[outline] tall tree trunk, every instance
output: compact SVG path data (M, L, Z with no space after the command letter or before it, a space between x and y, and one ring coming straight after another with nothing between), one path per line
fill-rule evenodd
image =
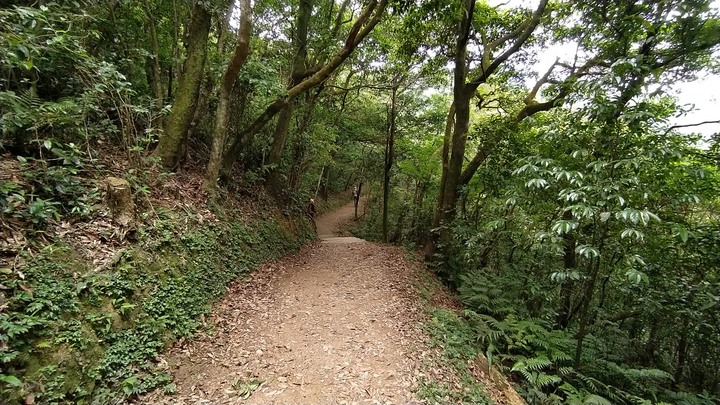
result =
M564 329L568 327L571 317L571 307L572 285L572 280L567 277L567 273L573 271L576 267L576 252L575 254L576 242L574 236L568 232L563 235L564 245L564 270L566 273L566 277L562 282L560 290L560 306L556 320L556 324L559 328ZM563 216L563 220L572 220L572 213L566 210Z
M217 24L218 36L217 46L216 49L221 56L224 52L227 39L230 33L232 15L234 10L235 0L228 0L227 3L227 8L222 18L218 18Z
M308 103L304 116L301 122L296 124L296 149L303 153L295 153L295 159L291 164L291 174L286 185L291 192L289 193L285 192L286 196L293 193L299 188L301 179L304 174L310 167L307 163L302 161L305 157L305 148L303 136L312 123L314 108L318 99L317 95L322 91L322 85L316 94L316 97L312 97ZM274 184L276 195L281 195L280 188L283 184L279 180ZM327 180L322 189L321 195L327 201ZM328 179L330 175L330 166L327 166L325 173ZM331 152L331 161L333 156Z
M327 171L326 169L325 177L322 189L322 191L321 195L324 201L327 201L329 197L329 193L328 189L329 187L331 170L331 166L328 166Z
M475 0L466 0L460 22L458 26L458 34L455 49L455 61L453 87L453 103L455 107L455 118L452 138L449 147L449 156L446 173L444 180L444 187L440 191L442 203L438 212L438 225L442 227L440 231L440 239L442 243L447 244L451 238L450 230L445 226L454 215L465 152L465 148L470 119L470 99L475 89L466 87L467 69L467 48L474 12Z
M195 109L191 123L186 133L182 143L183 147L182 159L180 161L181 165L189 160L189 140L194 138L197 127L201 119L206 112L210 96L214 89L214 78L205 75L196 103Z
M189 140L194 138L196 129L202 118L206 113L211 95L214 93L216 82L213 73L209 72L205 76L203 85L199 94L195 110L191 124L187 132L183 143L184 147L183 154L183 158L186 162L190 159L189 152ZM218 39L216 49L218 54L223 55L225 48L225 44L230 33L230 21L234 8L235 0L230 0L226 11L223 18L218 18L217 26L218 34Z
M465 157L465 148L470 120L470 102L479 85L486 82L497 69L522 47L537 27L547 4L549 0L540 0L539 5L528 20L510 34L488 44L484 44L483 51L482 66L477 75L468 82L467 46L471 31L475 4L475 0L465 0L458 27L455 51L453 86L453 99L455 107L455 120L453 134L450 146L450 157L444 177L444 181L439 197L441 204L436 212L437 222L440 229L440 241L446 245L451 239L450 230L442 224L448 224L454 217L459 189L462 184L462 170ZM430 242L433 246L426 247L426 257L432 258L437 239L431 237ZM512 41L511 45L496 58L492 60L492 53L503 47L508 41Z
M192 10L190 29L188 36L188 48L184 71L179 81L176 96L173 102L173 108L166 125L165 130L153 155L160 158L162 165L167 168L173 168L177 161L181 142L190 125L195 110L197 98L200 90L207 53L206 46L211 24L211 14L202 6L194 4Z
M167 94L167 99L172 101L173 87L173 81L182 73L182 67L180 46L181 42L181 27L183 24L180 19L180 15L178 8L177 0L173 0L174 33L174 39L172 48L173 54L173 63L170 64Z
M383 238L384 242L388 243L388 208L391 174L394 157L394 144L396 128L397 99L398 83L395 83L392 89L391 105L389 117L388 130L385 152L385 159L383 183L383 202L382 225Z
M273 141L271 145L266 164L271 166L268 181L271 186L277 189L280 185L280 166L282 154L288 135L294 109L294 103L289 103L279 114L275 130L273 137Z
M157 34L155 19L149 0L144 0L144 7L147 17L147 24L151 42L152 54L151 56L152 60L153 85L156 107L160 110L163 106L164 94L163 87L162 85L163 81L159 58L160 49Z
M437 234L434 230L438 228L442 219L442 212L444 201L443 191L445 186L448 170L449 154L453 128L455 123L455 105L453 101L450 107L446 120L441 159L442 163L442 171L437 202L430 229L428 233L424 248L424 254L425 260L431 261L434 255L437 242Z
M289 194L294 194L299 188L301 178L310 166L308 162L305 160L307 153L306 143L301 139L297 139L294 143L294 148L293 163L288 177L287 188L289 190ZM321 187L321 193L320 191L321 198L324 194L324 187ZM329 166L325 174L328 175L329 171ZM327 183L323 182L323 186Z
M681 335L678 344L677 350L678 360L676 368L674 375L674 379L672 385L673 389L677 389L682 382L684 374L685 365L687 357L688 330L689 326L689 318L686 317L683 321L683 326L681 330Z
M167 93L167 100L171 100L173 96L173 84L174 76L173 69L172 65L171 65L168 70L168 74Z
M589 309L593 299L596 285L600 274L601 266L601 256L598 256L590 263L588 272L590 276L585 282L585 286L580 299L580 305L576 312L578 319L578 330L575 335L577 342L576 350L574 358L574 366L577 370L581 364L581 358L583 350L584 339L590 332L591 318ZM607 223L599 236L598 250L602 252L604 247L608 231Z
M221 79L215 126L210 157L206 174L204 185L206 189L214 189L217 184L217 179L229 133L228 128L229 110L233 88L240 70L246 62L250 51L249 43L252 25L252 12L250 0L240 0L240 24L234 53Z
M420 223L418 221L420 214L423 210L423 206L424 202L425 194L427 190L427 182L423 181L418 181L416 185L416 192L413 201L413 214L411 222L409 229L413 232L413 236L415 241L420 244L424 243L423 238L423 230Z
M314 196L315 199L317 199L321 184L324 177L325 170L330 168L328 167L330 166L323 166L319 175L315 193Z
M293 36L293 48L295 52L292 62L291 74L288 89L292 88L301 82L306 72L307 58L307 42L309 22L313 7L312 0L300 0L297 18L297 28ZM269 175L269 182L271 186L277 189L280 185L279 178L279 168L283 149L287 139L294 107L291 101L281 112L279 116L270 151L268 158L267 164L273 166Z
M354 219L357 220L358 218L358 208L362 192L363 181L360 181L357 188L357 196L355 197L354 204Z

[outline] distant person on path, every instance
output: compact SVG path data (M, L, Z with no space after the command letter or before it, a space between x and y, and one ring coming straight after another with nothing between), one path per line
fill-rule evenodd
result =
M314 199L311 198L309 201L308 210L307 208L308 214L314 221L314 220L316 216L317 212L315 205Z
M355 220L359 219L357 214L359 201L362 188L362 182L360 182L359 185L355 185L354 187L353 194L353 200L355 211L354 216Z

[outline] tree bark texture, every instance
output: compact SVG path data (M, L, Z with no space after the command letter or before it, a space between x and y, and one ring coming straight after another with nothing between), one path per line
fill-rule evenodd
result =
M148 29L150 36L152 51L151 60L152 58L153 85L156 107L162 109L164 97L163 83L163 79L160 65L159 56L160 51L156 27L155 18L149 1L145 0L144 5L148 21Z
M388 237L388 206L390 189L391 171L394 159L394 144L396 132L397 96L398 87L397 82L392 89L391 105L389 117L388 133L386 142L384 171L383 184L383 202L382 225L383 239L385 243L389 242Z
M455 120L455 105L453 101L450 107L446 120L441 159L442 163L442 171L437 202L431 226L424 248L424 259L430 261L434 257L437 240L437 234L434 230L438 228L442 219L441 213L443 208L443 201L444 203L443 193L447 176L450 146Z
M188 38L188 46L187 57L183 71L178 83L178 87L171 112L168 118L164 132L156 149L153 154L160 159L163 166L167 168L173 168L176 164L183 138L191 123L202 81L206 58L206 46L211 23L211 14L202 6L195 4L192 9L192 13Z
M556 324L559 328L564 329L568 327L572 314L571 300L572 294L572 289L573 283L567 276L563 281L560 288L560 306L556 320ZM564 270L567 274L576 268L577 259L575 250L576 246L576 242L574 236L568 232L563 235L564 245ZM570 211L566 211L563 215L563 220L572 220L572 215Z
M452 235L445 225L454 215L460 177L464 160L465 148L470 118L470 99L475 90L470 91L466 85L467 71L467 46L470 34L474 12L475 0L466 0L462 16L458 28L458 34L455 49L455 64L453 80L453 102L455 109L455 116L453 132L448 152L449 156L443 189L440 190L442 204L438 213L439 219L438 224L442 227L440 231L440 242L448 243Z
M228 128L229 114L232 92L236 82L238 74L246 62L250 52L250 37L252 25L252 12L250 0L240 0L240 23L237 40L233 54L221 79L215 125L209 161L205 179L205 189L212 189L216 187L229 132Z
M293 48L295 53L291 63L292 66L288 90L299 84L306 72L307 56L307 46L308 28L313 5L311 0L301 0L299 6L296 24L297 28L293 36ZM282 154L289 133L289 129L294 107L291 101L280 113L273 138L273 140L268 158L267 164L273 166L269 175L269 184L276 189L280 189L279 172Z

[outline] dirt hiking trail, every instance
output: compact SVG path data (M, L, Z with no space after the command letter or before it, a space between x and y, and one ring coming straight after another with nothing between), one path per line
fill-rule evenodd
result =
M367 242L361 239L341 236L340 227L352 219L354 208L349 204L316 220L320 242L305 247L297 253L267 264L251 275L248 281L232 284L225 299L217 304L209 321L215 332L186 342L179 342L161 361L175 377L176 393L165 397L157 393L143 399L141 403L187 404L336 404L421 403L413 394L418 381L425 338L421 323L423 308L413 284L413 270L406 261L402 249Z

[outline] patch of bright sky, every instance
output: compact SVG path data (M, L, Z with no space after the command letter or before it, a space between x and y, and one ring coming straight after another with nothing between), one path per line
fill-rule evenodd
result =
M720 107L717 93L720 92L720 75L707 74L694 81L688 82L678 82L667 88L663 89L666 93L677 97L679 106L695 106L690 111L671 120L671 125L683 125L694 124L706 121L716 121L720 119ZM553 64L558 57L562 59L571 61L575 52L575 45L554 45L546 49L540 56L538 61L535 65L536 72L541 76ZM520 6L534 8L538 4L538 0L487 0L488 4L503 7L516 7ZM715 123L694 127L682 128L678 129L685 133L700 133L707 137L715 133L720 133L720 124ZM713 8L720 10L720 0L714 0L712 4ZM691 109L687 107L682 109Z

